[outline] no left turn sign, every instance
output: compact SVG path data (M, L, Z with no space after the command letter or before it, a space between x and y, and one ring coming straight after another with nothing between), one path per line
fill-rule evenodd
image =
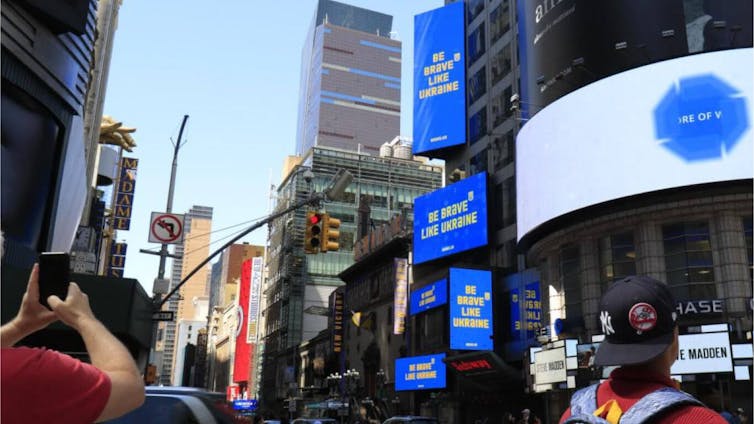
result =
M170 214L158 212L152 212L151 216L150 227L149 242L165 244L177 244L182 242L183 236L183 228L184 216L181 214Z

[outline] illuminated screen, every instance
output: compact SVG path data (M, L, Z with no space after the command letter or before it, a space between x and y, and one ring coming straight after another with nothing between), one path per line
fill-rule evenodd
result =
M446 187L416 198L414 203L413 244L415 264L450 255L487 244L487 216L486 173L480 173Z
M491 290L491 271L450 268L449 273L450 285L449 289L450 349L469 350L493 350L493 322Z
M706 183L753 178L754 174L752 164L753 146L750 124L752 92L752 48L693 55L661 62L613 75L573 92L553 103L525 123L517 138L517 224L519 239L543 223L567 213L604 202L647 192Z
M444 304L447 303L447 279L443 279L415 290L411 292L410 303L410 315L414 315Z
M395 360L395 390L398 391L442 388L446 388L446 365L443 361L445 353L431 355L401 358Z
M679 336L679 347L678 358L671 368L671 374L675 375L705 373L733 372L731 346L728 332L714 333L688 334Z
M414 81L413 153L417 154L465 143L466 139L465 83L464 26L464 2L458 2L415 16Z

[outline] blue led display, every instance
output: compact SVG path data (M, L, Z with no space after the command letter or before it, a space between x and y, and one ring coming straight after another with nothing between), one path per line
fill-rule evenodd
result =
M486 173L480 173L446 187L416 198L414 204L413 243L414 265L488 244L487 213Z
M654 111L656 137L662 140L661 145L687 162L711 160L723 157L723 151L730 152L741 139L749 126L746 100L741 95L741 91L714 75L707 74L682 79L677 84L673 83Z
M450 286L449 290L450 330L450 348L461 350L493 350L493 344L493 309L491 293L491 271L450 268L449 273Z
M411 357L395 359L395 391L416 390L442 388L446 388L446 366L443 361L445 354L439 354Z
M410 305L410 315L414 315L447 303L447 279L443 279L418 289L411 292Z
M257 399L237 399L233 401L233 409L237 410L248 411L253 411L257 409L258 403Z
M455 2L440 8L415 16L414 83L413 153L417 154L466 143L465 65L464 2Z

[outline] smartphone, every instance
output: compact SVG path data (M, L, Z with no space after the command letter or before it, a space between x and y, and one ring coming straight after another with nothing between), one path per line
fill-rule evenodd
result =
M51 309L47 302L47 298L52 295L57 295L61 300L65 300L70 280L70 261L68 253L58 252L42 252L39 257L39 302L49 309Z

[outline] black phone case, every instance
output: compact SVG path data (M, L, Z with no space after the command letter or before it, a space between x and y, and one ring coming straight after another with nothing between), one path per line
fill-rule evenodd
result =
M57 295L60 299L65 300L70 280L70 265L69 255L65 253L50 253L46 252L39 255L39 302L49 309L51 309L47 302L47 298L52 295Z

